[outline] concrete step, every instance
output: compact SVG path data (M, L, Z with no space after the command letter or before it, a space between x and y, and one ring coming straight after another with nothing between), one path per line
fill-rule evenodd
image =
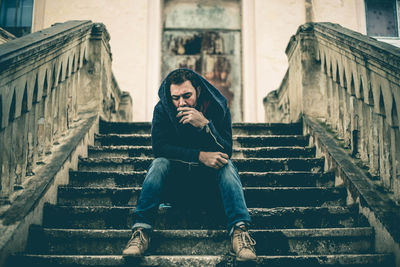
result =
M255 264L235 262L234 257L223 255L159 255L146 256L141 258L125 258L120 255L40 255L26 254L12 259L13 263L11 266L19 266L44 267L57 266L62 267L105 266L121 266L125 267L132 266L149 266L172 267L180 266L201 267L213 267L217 266L222 267L245 266L292 267L290 266L303 267L317 267L321 266L338 267L383 267L394 266L393 256L386 254L346 254L324 255L296 255L274 256L259 256Z
M248 158L246 159L232 159L233 163L235 164L239 171L261 172L272 171L304 171L319 172L323 170L324 160L323 158L285 158L281 159L261 158ZM153 160L150 158L105 158L99 159L85 158L81 158L78 165L78 169L81 171L119 171L126 172L147 170ZM200 164L192 164L193 167Z
M292 207L270 208L250 208L249 212L252 219L252 228L273 229L304 228L322 228L345 227L368 226L367 222L365 218L359 214L356 208L335 206L331 207ZM43 226L47 228L98 229L131 229L133 222L133 217L134 207L114 207L74 206L62 206L46 204L44 209L43 222ZM223 211L197 210L189 209L185 210L172 208L166 209L159 209L155 225L155 229L225 229L226 225L226 219Z
M249 231L257 242L255 247L258 255L283 255L304 254L308 255L317 254L334 254L371 253L373 248L373 229L369 227L361 227L357 228L334 228L312 229L287 229L255 230ZM73 229L55 229L36 227L32 227L30 233L31 243L29 239L26 252L30 253L95 255L117 255L121 253L131 235L131 230L109 230ZM149 255L222 255L228 252L231 246L229 237L225 230L155 230L152 235L151 245L148 251Z
M235 148L233 151L233 158L309 158L315 156L315 147L258 147L256 148ZM89 158L121 157L153 157L152 148L151 146L90 146L88 149Z
M315 147L258 147L254 148L235 148L233 151L233 157L238 158L310 158L315 156Z
M279 187L334 187L335 183L335 178L333 172L325 172L327 173L319 172L295 171L284 171L280 172L239 172L243 186L249 187L256 186Z
M276 123L272 124L268 123L233 123L232 128L233 134L248 134L252 135L256 134L279 135L281 134L286 135L290 134L301 135L302 133L302 123L283 124L285 123ZM151 128L151 122L138 122L134 123L120 122L105 122L100 121L99 129L100 133L105 134L130 134L134 133L143 134L150 134Z
M159 209L150 249L147 256L140 259L122 258L121 253L130 237L135 207L147 169L152 160L150 123L112 123L100 121L100 133L95 138L95 146L89 147L89 158L79 160L78 171L70 171L70 185L58 187L58 205L45 204L42 226L31 226L26 252L18 257L13 257L10 266L192 266L249 266L238 263L228 253L231 247L230 240L225 230L225 218L217 188L207 187L207 199L201 198L203 202L182 201L180 206L173 203L171 208ZM374 234L365 217L359 214L356 206L346 207L346 189L334 187L334 173L323 173L324 158L315 158L315 147L308 147L310 137L302 135L302 124L260 124L234 123L233 128L233 161L239 170L250 215L252 219L252 234L256 241L258 261L250 266L376 266L394 266L393 255L374 254ZM195 194L204 194L205 190L195 186L194 190L183 190L188 196L198 199ZM190 168L199 168L195 164Z
M332 188L300 187L248 187L244 189L247 206L250 208L261 207L276 207L317 206L331 206L344 205L346 197L346 188ZM136 206L141 187L123 188L97 188L61 186L58 189L58 205L86 206ZM196 189L192 190L184 190L185 196L195 196L202 193ZM207 200L202 200L206 206L216 198L208 191L209 196ZM193 204L189 199L187 205ZM174 197L177 197L177 191Z
M233 147L264 147L279 146L298 146L303 147L308 145L309 141L309 137L301 135L256 135L252 136L246 135L234 135L233 138ZM97 146L118 146L122 145L141 146L151 146L151 135L149 134L96 134L94 144Z
M256 135L252 136L246 135L233 135L233 141L234 147L270 147L275 146L279 147L284 146L298 146L303 147L308 146L309 142L309 136L297 135Z
M334 187L334 173L332 172L325 173L319 172L315 173L311 172L293 171L295 172L284 171L280 172L239 172L243 186L261 186L292 187L316 187ZM144 180L147 171L133 171L129 172L109 171L70 171L69 176L69 181L71 186L86 187L130 187L141 186Z

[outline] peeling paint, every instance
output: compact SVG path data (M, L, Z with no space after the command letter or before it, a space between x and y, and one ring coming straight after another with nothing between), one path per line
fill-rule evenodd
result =
M240 28L235 23L229 22L227 28L219 23L228 14L235 16L229 20L240 20L239 12L232 12L230 10L234 7L239 11L239 2L235 1L224 1L218 4L205 2L200 2L196 5L176 0L178 1L167 1L164 13L164 24L162 46L162 76L164 77L171 71L177 68L186 68L193 69L211 82L226 98L231 111L232 121L242 121L241 78L241 45L240 41L241 37ZM203 16L207 16L207 22L197 25L199 20L205 20ZM210 11L213 15L209 15ZM233 25L231 28L229 23Z

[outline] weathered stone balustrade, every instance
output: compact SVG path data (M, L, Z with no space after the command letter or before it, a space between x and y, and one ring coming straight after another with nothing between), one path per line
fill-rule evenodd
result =
M391 193L396 200L400 202L400 144L399 121L400 111L399 107L400 99L400 49L344 28L339 25L328 23L314 23L301 26L296 34L291 39L286 50L289 60L289 70L279 89L270 93L264 100L267 122L286 122L298 120L302 114L318 119L337 132L338 138L342 140L345 147L350 148L354 157L360 158L369 169L371 176L379 179L384 188Z
M130 110L132 103L129 95L121 92L113 76L111 69L111 54L108 42L110 38L103 24L95 24L89 21L70 21L8 42L0 46L0 160L1 164L0 175L0 195L3 201L7 203L14 192L23 188L24 181L34 174L35 167L42 162L43 157L52 153L53 146L60 143L60 138L66 135L73 124L83 118L85 114L96 114L107 120L129 120L131 116Z
M30 224L42 224L43 204L57 202L57 185L68 184L69 170L77 168L79 157L87 155L87 146L94 143L94 134L98 131L99 119L119 121L131 121L132 100L128 93L121 92L111 70L112 59L109 44L109 36L103 24L93 23L89 21L69 21L0 45L0 198L0 267L10 254L24 250L26 243Z
M400 233L398 225L400 218L400 135L399 131L400 75L400 49L344 28L339 25L328 23L309 23L300 26L297 32L291 39L286 50L289 61L289 67L286 75L278 89L270 93L264 98L265 116L267 122L291 122L303 119L304 133L310 135L310 143L316 147L317 155L325 158L325 169L335 172L336 186L346 186L348 190L348 204L357 204L360 212L367 217L375 232L375 246L377 251L395 254L396 266L400 266ZM361 169L360 165L366 168Z

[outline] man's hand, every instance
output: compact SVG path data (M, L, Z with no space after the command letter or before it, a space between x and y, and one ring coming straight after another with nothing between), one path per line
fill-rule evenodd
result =
M205 165L212 168L217 169L218 169L224 166L228 163L228 160L229 158L227 154L220 152L205 152L201 151L199 155L199 161L203 163Z
M202 129L209 121L205 118L203 114L194 108L188 107L181 107L177 109L178 113L176 117L181 117L179 123L185 124L189 123L194 127Z

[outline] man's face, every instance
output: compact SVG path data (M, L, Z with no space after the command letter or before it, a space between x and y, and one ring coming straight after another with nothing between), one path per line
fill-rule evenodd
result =
M198 96L196 91L191 82L187 80L181 84L172 84L170 85L170 89L172 101L174 105L176 108L183 107L190 107L195 108L197 101Z

